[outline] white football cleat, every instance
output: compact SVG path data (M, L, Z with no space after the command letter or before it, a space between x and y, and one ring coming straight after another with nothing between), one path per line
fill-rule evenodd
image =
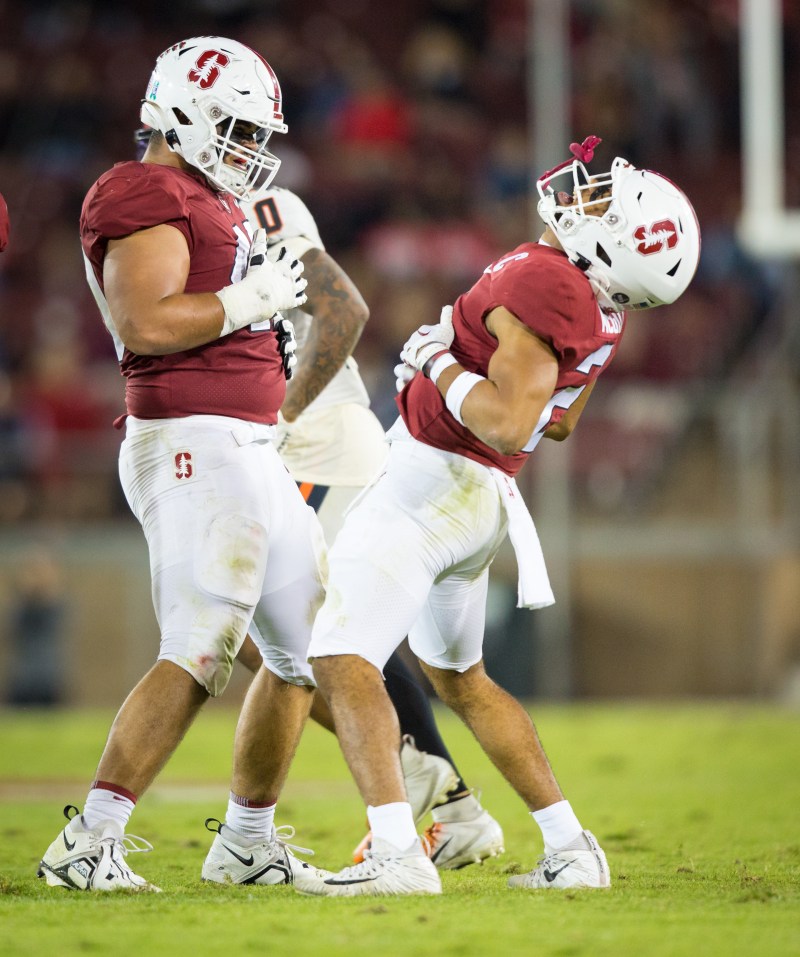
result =
M605 855L591 832L585 830L572 842L563 848L556 850L545 848L545 856L539 860L535 869L529 873L509 878L508 886L532 889L541 888L608 888L611 884L610 875Z
M68 823L46 852L40 863L37 876L45 879L48 885L87 891L115 891L119 890L160 892L160 889L132 871L124 860L129 852L148 852L153 848L147 841L134 835L126 835L118 822L103 821L91 829L87 828L76 807L69 805L63 809Z
M285 838L292 838L295 832L293 827L286 825L272 831L271 840L251 842L214 818L208 818L205 823L207 829L217 834L203 864L201 876L203 880L217 883L270 885L283 884L293 884L297 889L306 893L316 893L315 888L325 878L331 876L331 872L317 868L297 858L292 851L307 854L314 854L312 850L288 844Z
M373 896L393 896L419 894L441 894L441 881L435 866L424 853L420 841L415 841L411 848L403 852L388 842L373 838L371 846L365 852L363 861L328 877L312 889L303 889L304 893L336 897Z
M407 794L416 825L435 807L445 802L449 791L453 790L458 782L458 776L454 768L446 759L418 750L413 737L409 735L403 735L400 753L400 760Z
M429 856L438 869L457 869L503 853L504 841L502 829L498 823L480 804L473 794L433 809L434 823L426 829L423 843Z

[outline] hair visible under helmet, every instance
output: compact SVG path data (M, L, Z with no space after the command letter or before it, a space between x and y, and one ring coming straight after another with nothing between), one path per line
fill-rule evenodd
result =
M288 132L283 117L280 85L273 70L261 56L237 41L212 36L192 38L173 45L158 57L141 109L141 120L146 126L163 134L169 147L204 175L219 190L231 192L238 198L253 200L268 187L279 167L281 161L266 149L271 134ZM248 124L246 135L242 136L242 124ZM234 163L224 162L230 156Z
M574 158L544 173L536 182L540 198L538 209L541 218L552 229L570 260L586 273L602 310L610 312L645 309L674 302L688 288L697 268L701 245L699 225L693 207L683 192L662 174L639 169L618 156L607 173L589 176L584 163L592 160L594 148L602 141L597 137L589 137L581 144L570 144ZM569 192L576 198L572 206L560 206L552 182L559 177L569 177Z

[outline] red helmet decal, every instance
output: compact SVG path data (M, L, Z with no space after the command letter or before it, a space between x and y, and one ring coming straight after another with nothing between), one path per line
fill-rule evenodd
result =
M645 256L658 252L666 248L671 249L678 243L678 231L673 221L669 219L662 219L649 226L640 225L633 233L633 238L639 242L636 248L639 253Z
M206 90L213 86L220 74L222 68L228 65L230 61L228 56L220 51L212 50L205 50L198 58L194 66L188 73L188 79L198 85L201 89Z

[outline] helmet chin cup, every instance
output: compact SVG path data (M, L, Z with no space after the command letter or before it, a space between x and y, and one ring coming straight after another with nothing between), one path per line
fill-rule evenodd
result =
M272 132L285 133L280 86L273 70L261 56L237 41L212 36L191 38L174 45L159 55L141 107L141 119L144 124L163 133L170 148L203 174L214 187L243 199L253 200L268 187L277 171L281 161L265 148ZM234 139L230 135L238 121L250 124L261 131L255 150Z

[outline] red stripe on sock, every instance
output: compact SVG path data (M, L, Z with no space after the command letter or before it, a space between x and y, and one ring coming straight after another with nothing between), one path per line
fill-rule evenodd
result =
M231 791L230 796L231 800L236 804L243 807L257 809L269 808L275 806L277 802L275 800L264 802L256 802L249 799L235 794Z
M128 790L122 787L106 781L97 780L91 783L90 789L99 789L108 790L125 798L134 804L138 801L137 796Z

